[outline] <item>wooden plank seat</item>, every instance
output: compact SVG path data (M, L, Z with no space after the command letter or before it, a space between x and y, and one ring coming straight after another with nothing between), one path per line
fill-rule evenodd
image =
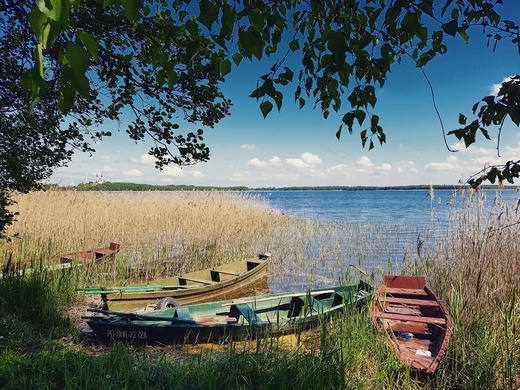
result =
M378 318L393 320L403 321L416 322L435 325L446 325L446 318L428 317L418 316L398 314L394 313L377 313L376 316Z
M435 300L417 299L411 298L389 297L377 297L378 301L382 303L410 305L423 306L436 307L440 305Z
M299 297L312 296L314 295L331 294L336 292L333 290L322 290L324 291L319 291L300 293L296 293L288 295L281 296L275 295L262 298L258 298L247 300L238 300L234 302L227 303L223 303L222 306L230 306L238 304L247 304L266 301L279 299L280 300L288 298Z
M387 287L385 291L387 295L400 295L419 296L423 296L427 297L428 296L427 292L422 289L397 288L393 288Z
M240 315L244 317L249 323L253 325L263 322L257 315L253 309L249 305L245 304L237 304L239 303L231 305L229 317L234 317L238 319Z
M211 285L217 283L217 282L205 279L200 279L188 277L179 277L179 282L181 285L185 285L187 281L195 282L195 283Z
M188 308L182 307L178 307L175 312L174 317L177 318L184 320L192 320L192 317L190 313Z
M228 275L235 276L239 276L243 274L239 273L230 271L222 270L211 270L212 274L213 272Z

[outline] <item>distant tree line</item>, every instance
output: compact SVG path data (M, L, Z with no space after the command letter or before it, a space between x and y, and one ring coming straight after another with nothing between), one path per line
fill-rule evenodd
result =
M300 186L282 187L264 187L251 189L258 191L302 191L309 190L316 191L320 190L331 191L350 191L383 190L428 190L432 188L435 190L450 190L467 189L472 188L468 185L463 186L443 185L406 185L402 186L306 186L298 187ZM516 189L518 186L508 186L489 185L485 186L480 186L481 189Z
M470 188L469 186L455 187L452 185L414 185L392 186L384 186L380 187L374 186L302 186L280 187L261 187L251 188L244 186L221 187L217 186L176 185L157 185L121 182L110 182L98 183L90 182L88 183L81 183L76 186L61 187L55 184L48 184L45 190L61 190L74 189L80 191L209 191L213 190L222 191L358 191L377 190L381 191L390 190L428 190L432 188L435 190L456 190L466 188ZM480 187L483 189L499 189L499 185L489 185ZM517 186L506 186L502 189L517 189Z
M246 191L250 189L244 186L228 187L199 186L191 185L155 185L134 183L116 182L106 182L97 184L92 182L87 183L81 183L74 187L76 190L85 191L196 191L222 190L233 191Z

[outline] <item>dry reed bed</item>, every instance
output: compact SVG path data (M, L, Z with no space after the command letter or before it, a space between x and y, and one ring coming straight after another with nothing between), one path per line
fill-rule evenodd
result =
M481 317L496 311L505 310L510 303L514 290L518 295L520 283L520 217L518 200L515 204L505 203L498 197L489 205L485 193L469 191L453 194L454 199L460 197L461 206L454 208L448 228L436 236L436 242L427 257L427 271L437 291L442 292L445 299L449 299L452 287L462 294L464 315L471 318Z
M14 211L20 212L18 220L7 233L20 235L2 248L12 253L17 260L38 257L42 254L53 254L86 249L108 245L111 241L120 243L122 247L119 257L125 258L130 262L154 260L177 256L190 258L189 268L196 268L199 262L225 262L231 259L245 256L252 257L258 252L268 249L269 239L280 218L262 202L245 194L225 192L149 192L143 193L125 192L109 193L70 191L46 191L18 196Z

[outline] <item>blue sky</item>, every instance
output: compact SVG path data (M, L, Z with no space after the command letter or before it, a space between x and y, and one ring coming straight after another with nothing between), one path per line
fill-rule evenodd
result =
M114 131L114 135L98 144L94 155L77 153L68 167L56 170L50 182L71 185L95 180L97 174L108 181L156 184L176 184L218 186L276 187L291 186L381 186L427 184L443 184L454 185L479 171L487 164L499 164L512 159L520 159L520 131L509 121L502 131L500 158L497 153L496 129L491 129L492 142L481 137L467 150L453 135L446 138L450 147L458 152L450 152L445 146L441 128L432 101L431 91L421 72L409 61L395 67L379 95L375 111L380 117L387 136L387 143L370 150L362 148L358 133L344 133L340 142L335 137L342 115L331 114L326 121L320 111L311 109L312 104L300 111L292 100L294 88L283 90L286 97L280 114L274 109L265 120L258 107L259 102L247 96L254 90L259 76L267 72L274 60L259 63L243 63L238 69L234 69L223 87L224 94L233 100L232 114L212 129L205 129L205 140L211 151L211 161L193 166L180 168L176 166L167 167L161 172L154 168L154 162L147 153L151 143L136 143L108 124L105 129ZM470 115L473 104L493 92L493 88L509 76L519 74L520 56L517 47L506 41L500 42L495 53L483 39L477 39L476 30L467 46L459 38L450 40L447 54L434 59L425 69L434 89L436 103L444 125L445 132L458 127L458 112ZM514 4L506 18L519 22L520 4Z

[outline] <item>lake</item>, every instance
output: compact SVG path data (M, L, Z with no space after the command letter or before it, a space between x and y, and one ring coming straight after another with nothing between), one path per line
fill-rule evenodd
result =
M449 190L434 190L432 198L427 190L382 190L350 191L309 191L288 191L254 192L261 198L266 200L274 208L284 213L297 215L309 219L319 219L337 222L387 224L399 224L403 226L422 227L428 225L433 221L437 223L447 222L450 213L464 201L465 197L461 197L460 193ZM483 190L478 196L486 195L486 204L491 205L497 197L512 205L520 197L516 190Z
M265 191L252 193L281 213L298 216L308 222L310 235L299 238L302 244L299 254L284 254L283 246L292 239L284 231L270 249L279 261L270 268L269 285L272 291L285 291L313 286L322 287L338 283L347 273L356 276L355 265L369 272L399 273L414 261L428 258L435 258L435 241L437 237L452 237L453 229L460 229L460 222L456 217L460 210L477 209L477 203L484 222L486 214L499 199L508 205L513 205L520 198L516 190L484 190L469 199L466 193L448 190L434 190L433 196L426 190L309 191ZM308 267L304 270L300 269L302 264Z

